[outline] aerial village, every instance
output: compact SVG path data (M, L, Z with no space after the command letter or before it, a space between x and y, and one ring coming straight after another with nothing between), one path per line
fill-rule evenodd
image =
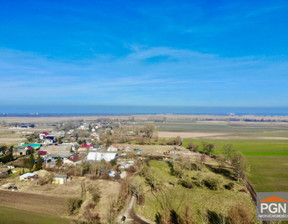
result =
M141 151L138 147L133 149L128 146L120 148L117 144L110 143L110 139L105 137L105 144L100 144L100 133L113 133L113 127L101 122L94 124L83 123L74 129L55 131L51 131L33 132L34 126L28 125L18 125L10 129L27 129L30 134L26 142L20 142L13 147L11 162L6 166L7 170L2 164L1 173L2 177L14 173L20 174L19 179L24 181L35 180L39 178L37 171L41 169L53 171L58 171L59 173L54 173L54 177L52 183L57 184L63 184L70 180L68 175L64 173L72 167L85 162L89 162L110 163L114 165L118 165L117 169L105 170L100 170L101 174L111 178L123 178L126 174L125 170L135 164L135 158L127 157L127 153L134 151L136 155L141 155ZM2 147L2 157L9 154L9 147ZM4 187L8 187L12 189L12 186L6 184ZM28 159L33 158L31 162ZM13 190L17 189L16 185Z
M178 199L183 200L187 206L194 206L191 213L197 221L209 217L219 206L214 203L212 208L208 202L198 209L191 201L199 201L202 194L207 197L217 196L217 202L224 203L225 198L229 197L232 204L223 211L216 211L220 218L236 206L242 209L240 203L246 205L245 209L253 209L247 215L251 220L255 217L253 201L254 190L243 174L245 170L236 166L243 158L229 144L223 147L223 155L215 155L217 145L204 141L199 146L199 141L182 139L179 132L170 136L158 136L157 124L165 124L167 118L157 115L145 118L128 116L120 118L114 117L81 120L78 118L62 120L58 118L45 119L38 118L25 123L19 123L12 120L0 123L0 129L7 137L7 142L16 136L19 141L0 145L0 199L3 205L17 209L49 214L71 220L82 221L74 223L154 223L153 220L161 214L163 218L155 223L161 223L174 212L178 205ZM16 204L12 201L22 201ZM237 163L233 164L233 157ZM164 199L165 205L161 204ZM41 202L41 206L36 205Z

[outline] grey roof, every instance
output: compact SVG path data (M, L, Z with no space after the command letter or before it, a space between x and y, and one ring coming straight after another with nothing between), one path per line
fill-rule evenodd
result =
M55 173L54 178L67 178L67 175L65 174L56 174Z

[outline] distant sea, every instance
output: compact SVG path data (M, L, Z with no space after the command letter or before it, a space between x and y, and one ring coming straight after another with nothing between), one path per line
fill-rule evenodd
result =
M102 106L104 105L98 106L77 105L71 106L42 106L44 105L39 106L33 105L29 106L25 105L26 106L0 106L0 117L9 117L13 116L18 117L27 117L25 116L33 117L60 116L82 116L105 115L109 116L118 115L131 115L160 114L168 114L191 115L250 115L273 116L288 116L288 107L196 107L174 106Z

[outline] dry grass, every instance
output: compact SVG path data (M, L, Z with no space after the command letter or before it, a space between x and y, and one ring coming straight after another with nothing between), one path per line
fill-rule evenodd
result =
M66 210L65 199L66 198L51 196L43 195L26 193L22 192L14 192L5 190L0 190L0 205L2 206L6 206L16 208L22 210L30 211L49 214L54 215L64 215Z
M106 212L110 202L114 200L118 197L120 190L120 183L114 181L104 180L91 180L85 177L75 177L70 181L63 185L59 185L49 184L43 186L37 185L35 181L20 181L18 176L12 179L1 180L0 183L1 185L8 182L14 183L15 185L20 187L19 192L4 191L0 191L0 205L26 210L52 214L63 215L66 213L66 202L67 198L74 197L81 197L81 182L84 181L86 186L86 188L97 185L101 192L101 198L99 204L95 208L95 212L99 213L101 220L106 218ZM11 194L13 197L10 199ZM29 198L33 198L30 201Z

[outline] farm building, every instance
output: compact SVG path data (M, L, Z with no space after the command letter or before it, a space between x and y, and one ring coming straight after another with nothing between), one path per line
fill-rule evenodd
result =
M118 154L116 153L112 153L96 152L89 152L87 156L87 160L94 161L100 161L105 160L107 162L118 158Z

